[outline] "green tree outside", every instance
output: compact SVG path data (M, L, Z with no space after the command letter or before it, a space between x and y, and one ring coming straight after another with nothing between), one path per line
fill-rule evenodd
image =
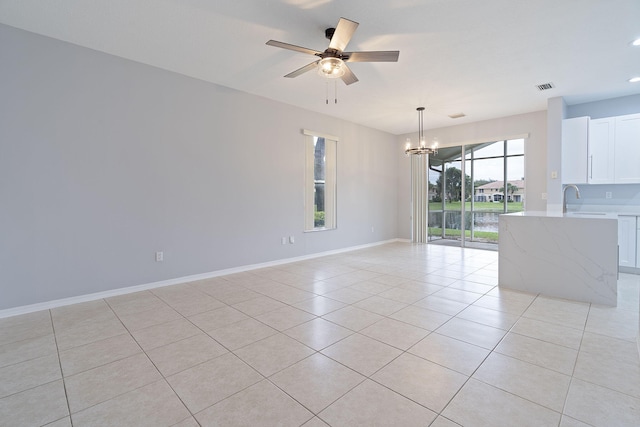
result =
M445 182L445 190L444 199L449 202L460 201L462 200L462 173L460 169L454 167L450 167L444 172ZM465 201L471 196L471 177L465 174ZM435 184L436 197L442 200L444 196L441 194L442 184L442 173Z

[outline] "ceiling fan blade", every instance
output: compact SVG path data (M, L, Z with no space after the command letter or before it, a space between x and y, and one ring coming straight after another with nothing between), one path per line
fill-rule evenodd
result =
M345 64L344 66L345 70L345 73L341 78L346 85L349 85L355 83L359 81L358 79L349 67Z
M344 18L340 18L339 22L331 39L329 46L330 49L335 49L339 51L344 51L359 24L358 23Z
M347 62L397 62L399 55L399 51L367 51L363 52L344 52L343 55L349 58L344 60Z
M273 40L268 40L270 41L266 42L267 45L281 48L294 51L308 54L313 55L318 55L322 52L311 49L299 46L286 43Z
M317 68L318 61L315 61L288 74L283 77L293 78L298 76L311 70L315 68Z

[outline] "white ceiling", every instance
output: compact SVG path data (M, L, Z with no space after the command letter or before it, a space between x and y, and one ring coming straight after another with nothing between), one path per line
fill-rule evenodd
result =
M417 127L416 107L425 105L425 129L435 128L546 109L549 97L563 96L569 105L579 103L640 93L640 83L630 84L627 79L640 74L640 48L629 43L640 36L640 0L247 0L0 0L0 22L5 24L325 114L338 117L395 134L414 132ZM266 40L273 39L322 51L328 46L323 30L335 26L341 16L361 23L346 50L400 50L399 63L353 63L349 65L360 81L348 87L338 81L338 104L333 104L333 83L329 91L330 105L325 104L327 88L324 80L313 71L291 80L282 76L313 61L314 57L265 45ZM556 88L541 93L535 85L552 82ZM446 115L464 112L465 118L451 119Z

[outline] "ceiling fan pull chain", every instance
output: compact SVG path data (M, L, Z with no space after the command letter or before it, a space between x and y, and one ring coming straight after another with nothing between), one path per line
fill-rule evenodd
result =
M337 84L337 80L334 80L334 102L336 105L338 101L337 96L337 89L338 85Z
M328 87L329 83L327 79L325 82L326 83L325 88L325 97L326 105L328 105L328 97L329 89Z

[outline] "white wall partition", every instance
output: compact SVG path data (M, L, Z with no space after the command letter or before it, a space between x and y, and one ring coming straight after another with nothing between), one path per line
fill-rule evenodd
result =
M428 238L428 155L411 155L411 238L412 242L421 243L426 243Z

